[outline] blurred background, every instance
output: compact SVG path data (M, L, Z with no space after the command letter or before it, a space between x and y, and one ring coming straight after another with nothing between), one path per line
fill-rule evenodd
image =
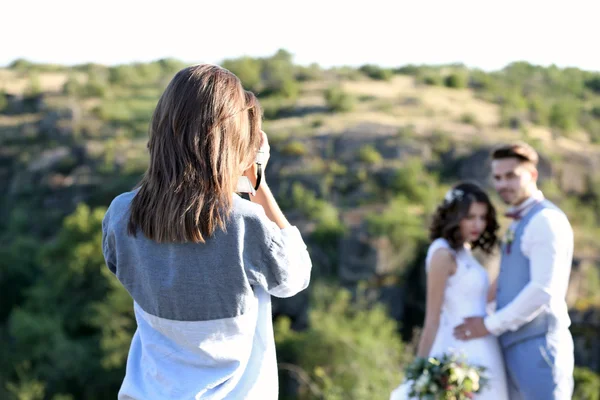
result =
M541 153L541 189L567 213L576 231L575 257L568 296L576 347L576 399L600 399L600 174L600 60L598 53L597 3L590 1L547 2L486 1L371 1L354 5L337 1L274 2L268 1L214 3L174 1L158 6L139 1L109 2L31 1L0 5L0 210L0 399L36 400L115 399L120 383L134 326L131 299L105 266L101 250L101 220L111 199L136 185L147 165L147 130L150 117L163 88L180 68L202 62L218 63L238 75L247 89L257 92L264 110L264 129L269 135L272 153L268 171L270 185L287 216L304 234L314 265L311 287L293 298L273 301L280 379L280 399L384 399L401 382L403 366L412 359L424 315L424 254L428 246L427 228L432 212L448 188L459 179L474 179L491 191L487 158L491 147L506 140L524 139ZM492 277L496 275L498 256L481 257Z

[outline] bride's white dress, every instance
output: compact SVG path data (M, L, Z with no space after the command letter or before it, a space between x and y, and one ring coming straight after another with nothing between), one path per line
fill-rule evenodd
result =
M500 347L497 338L491 335L481 338L464 341L456 339L453 334L454 328L462 323L465 317L486 315L487 295L489 284L487 272L474 257L468 247L453 252L456 257L457 269L455 274L449 277L446 285L442 307L439 328L429 356L438 356L451 351L456 351L465 355L468 362L486 367L489 379L489 386L475 397L478 400L505 400L509 399L504 363ZM445 239L436 239L430 246L426 260L426 267L428 271L432 256L440 248L452 249ZM403 383L391 394L391 400L404 400L408 399L409 388L407 383Z

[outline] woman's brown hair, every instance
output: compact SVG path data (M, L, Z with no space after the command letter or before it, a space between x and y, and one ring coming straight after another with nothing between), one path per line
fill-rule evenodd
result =
M482 203L487 205L486 227L483 233L476 242L472 243L473 248L480 248L487 253L491 253L498 241L497 234L499 227L496 215L496 211L487 194L477 184L469 182L461 182L453 187L447 194L444 200L438 207L434 214L430 228L430 240L432 241L439 238L443 238L447 240L451 247L456 250L463 246L465 240L462 236L460 230L460 222L468 216L470 208L473 203Z
M149 167L138 186L139 190L132 201L128 232L135 236L138 229L147 237L158 242L188 242L203 243L218 228L225 229L225 222L232 208L233 194L241 173L253 163L261 140L261 112L257 99L252 93L244 90L239 79L232 72L215 65L204 64L185 68L177 73L167 87L159 100L151 120L148 145L150 156Z

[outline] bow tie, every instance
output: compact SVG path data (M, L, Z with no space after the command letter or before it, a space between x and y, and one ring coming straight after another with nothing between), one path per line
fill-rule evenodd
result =
M526 214L528 209L529 210L531 209L541 202L541 200L536 200L529 204L521 205L519 206L521 207L510 212L503 214L507 217L517 221L523 218L523 214Z
M506 213L505 216L512 219L516 220L520 220L521 218L521 211L523 210L516 210L518 211L510 212Z

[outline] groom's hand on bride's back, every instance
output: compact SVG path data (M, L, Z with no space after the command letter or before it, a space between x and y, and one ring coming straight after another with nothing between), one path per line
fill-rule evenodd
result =
M486 336L490 334L485 325L482 317L469 317L464 319L464 322L460 325L456 326L454 330L454 335L457 339L462 340L469 340L478 338Z

